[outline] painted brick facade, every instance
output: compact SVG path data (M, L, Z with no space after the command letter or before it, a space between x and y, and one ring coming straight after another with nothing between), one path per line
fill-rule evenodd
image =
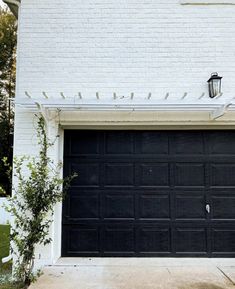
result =
M134 92L136 97L140 98L152 92L153 97L164 99L164 95L168 92L174 97L182 95L187 91L191 95L198 97L203 92L207 92L207 80L212 72L217 71L223 76L223 92L230 98L234 97L235 53L235 5L181 5L179 0L73 0L68 1L56 0L21 0L19 19L17 82L16 98L25 97L24 92L28 91L34 98L41 98L43 90L52 98L61 98L60 92L64 92L66 96L73 97L81 91L86 98L94 98L97 91L101 98L111 97L114 91L124 96ZM16 112L15 141L14 149L16 155L38 153L35 149L36 140L34 114L17 108ZM60 255L60 225L61 211L59 205L55 217L57 223L52 226L51 232L53 240L52 245L45 248L39 248L37 264L52 264ZM55 160L59 158L59 153L56 149L52 154ZM193 116L188 116L187 121L191 120ZM229 114L225 120L229 121ZM176 121L172 118L172 124ZM93 118L94 124L97 119Z
M224 76L223 83L224 92L232 93L234 87L233 78L235 70L235 51L233 43L235 43L235 6L224 5L212 6L184 6L177 0L144 0L120 1L108 0L69 1L55 0L43 0L37 1L23 0L20 13L19 44L18 55L19 59L17 96L22 95L26 89L36 96L45 90L56 98L61 91L70 96L76 95L79 90L92 97L97 90L105 96L110 94L114 91L125 94L133 92L141 95L150 91L159 98L167 91L177 94L186 91L198 94L206 90L206 82L211 72L217 71Z

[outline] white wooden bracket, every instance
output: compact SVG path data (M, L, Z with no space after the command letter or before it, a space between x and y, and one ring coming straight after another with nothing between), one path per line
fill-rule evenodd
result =
M41 104L37 102L35 102L36 105L39 112L42 116L45 122L45 126L47 131L48 138L52 140L56 139L59 135L59 132L60 112L62 110L58 109L55 110L51 111L50 112L49 108L46 108ZM54 114L55 112L56 114L56 115Z
M210 113L210 119L213 120L214 120L224 115L227 111L230 105L231 106L233 104L231 100L230 102L228 102L220 107L214 110Z
M51 116L50 111L41 104L37 102L35 102L36 105L38 109L45 121L46 125L48 125L51 120Z

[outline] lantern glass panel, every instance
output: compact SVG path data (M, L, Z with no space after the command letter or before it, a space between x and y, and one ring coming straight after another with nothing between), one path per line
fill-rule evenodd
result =
M213 95L214 96L218 95L220 92L220 81L221 83L220 79L213 79L212 81Z

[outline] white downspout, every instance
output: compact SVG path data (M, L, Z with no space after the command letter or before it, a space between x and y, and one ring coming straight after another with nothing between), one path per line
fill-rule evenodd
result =
M9 262L12 258L13 256L10 254L9 256L2 258L2 262L3 264Z

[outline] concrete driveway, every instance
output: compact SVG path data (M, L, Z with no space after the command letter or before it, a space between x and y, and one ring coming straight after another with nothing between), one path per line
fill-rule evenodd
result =
M30 289L175 289L224 289L235 288L235 263L234 259L198 259L184 258L180 259L160 258L81 258L64 258L59 260L55 266L49 267L45 267L43 276L34 284L30 286Z

